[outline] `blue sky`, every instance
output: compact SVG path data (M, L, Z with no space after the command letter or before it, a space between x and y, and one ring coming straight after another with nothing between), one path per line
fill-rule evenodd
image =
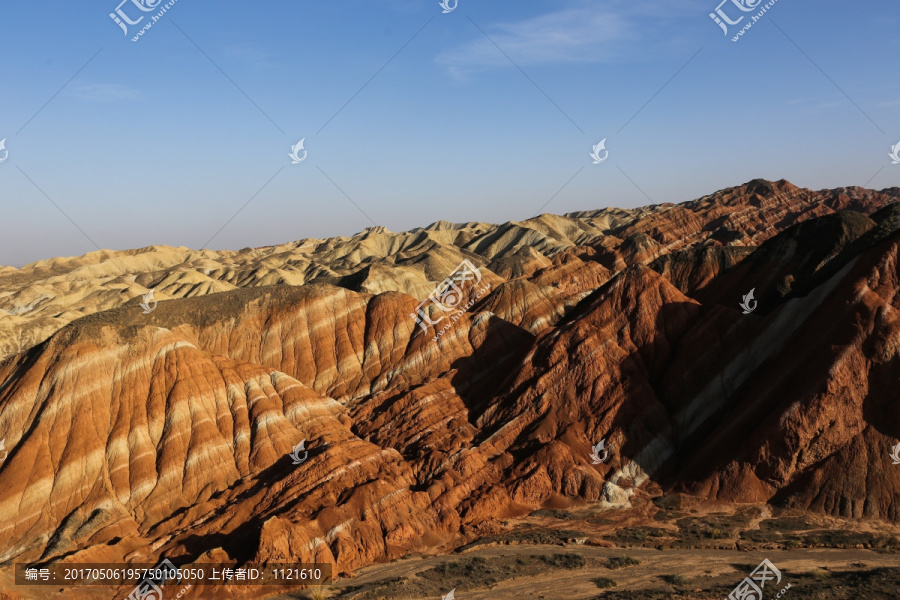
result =
M0 67L0 132L10 156L0 166L0 264L15 265L102 248L125 249L161 244L233 249L355 233L374 223L398 232L438 220L498 222L603 207L686 201L758 177L787 180L814 189L866 184L877 189L900 185L900 165L891 165L890 150L900 139L900 5L895 1L780 0L735 44L709 17L718 0L649 0L459 1L456 10L444 15L436 0L237 3L179 0L135 43L109 18L119 1L0 3L0 33L5 55ZM610 154L605 163L593 165L588 152L604 137ZM308 159L293 166L287 153L303 137ZM129 0L121 9L133 19L143 14ZM722 8L735 19L742 14L730 1ZM130 28L133 35L150 19Z

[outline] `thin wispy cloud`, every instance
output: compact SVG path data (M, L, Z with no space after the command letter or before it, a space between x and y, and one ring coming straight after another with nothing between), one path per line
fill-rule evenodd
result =
M517 63L524 66L543 64L604 61L614 57L616 44L624 42L632 36L627 23L620 15L607 11L589 8L575 8L556 12L519 22L498 24L485 30L496 44ZM437 57L438 64L445 66L453 76L462 77L473 72L510 65L508 59L501 54L491 41L481 35L459 47L446 51Z
M491 38L475 33L472 40L442 53L435 60L456 78L463 78L472 73L510 65L509 60L495 47L494 42L514 61L521 66L573 63L610 62L634 58L649 39L657 35L661 25L689 8L683 5L678 9L665 2L636 3L632 2L611 2L599 7L596 3L579 2L545 14L519 21L491 24L479 24Z
M78 83L73 85L73 95L80 100L91 102L114 102L136 100L142 99L142 94L137 90L120 84L106 83Z

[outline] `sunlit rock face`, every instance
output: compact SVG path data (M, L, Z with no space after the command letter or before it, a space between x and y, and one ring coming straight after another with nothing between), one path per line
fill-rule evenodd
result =
M853 189L812 192L781 182L756 181L691 202L630 210L610 209L498 225L437 223L405 234L372 229L355 236L228 253L158 247L49 261L0 272L0 329L6 358L0 365L0 436L8 453L0 465L1 561L152 562L163 556L189 561L331 562L337 574L417 550L448 551L508 520L551 503L593 501L614 510L661 491L679 491L722 502L769 502L838 516L900 521L900 468L892 466L888 451L900 436L900 321L900 214L893 193ZM465 282L457 313L431 308L424 328L414 319L423 301L465 259L478 269L478 280ZM739 305L752 288L756 305L747 315ZM157 303L149 313L139 305L151 288ZM592 460L592 449L605 439L603 461ZM290 455L304 441L300 465Z

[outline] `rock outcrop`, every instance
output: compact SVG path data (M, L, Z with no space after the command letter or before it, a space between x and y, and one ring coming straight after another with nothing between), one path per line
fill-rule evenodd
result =
M0 573L15 563L156 561L161 555L180 562L329 562L341 573L416 550L445 552L497 528L499 522L547 505L588 500L615 510L664 491L678 491L720 502L763 502L844 517L900 522L900 467L892 466L888 451L900 436L900 211L896 193L856 189L813 192L782 182L755 181L684 205L595 211L498 225L438 223L402 235L371 229L358 236L228 253L157 248L48 261L0 273L7 358L0 363L0 434L9 453L0 464ZM478 268L480 281L460 281L451 312L434 305L416 320L421 301L465 259ZM159 303L151 313L139 308L140 295L153 288ZM752 287L759 306L745 315L738 304ZM610 453L603 462L591 460L592 447L603 438ZM302 440L309 455L297 466L289 455ZM253 589L237 587L227 597L255 597ZM204 587L205 598L223 591Z

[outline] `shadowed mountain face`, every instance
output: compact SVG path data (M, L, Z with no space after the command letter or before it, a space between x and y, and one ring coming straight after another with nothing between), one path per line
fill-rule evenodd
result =
M815 192L780 182L756 181L691 202L632 210L608 209L499 225L441 223L399 235L375 228L353 237L230 252L159 248L58 259L0 272L0 325L6 358L0 365L0 434L9 453L0 468L0 562L155 562L161 555L182 562L331 562L340 573L416 550L449 551L537 508L589 501L616 510L672 490L719 502L764 502L828 515L900 523L900 466L893 466L888 452L900 436L900 210L900 190L871 191L856 188ZM420 302L465 259L476 266L481 280L462 282L458 313L433 306L415 321ZM161 302L147 314L137 304L151 288ZM288 454L304 439L308 458L296 466ZM603 438L609 455L595 465L589 454ZM738 305L753 288L757 307L747 315Z

